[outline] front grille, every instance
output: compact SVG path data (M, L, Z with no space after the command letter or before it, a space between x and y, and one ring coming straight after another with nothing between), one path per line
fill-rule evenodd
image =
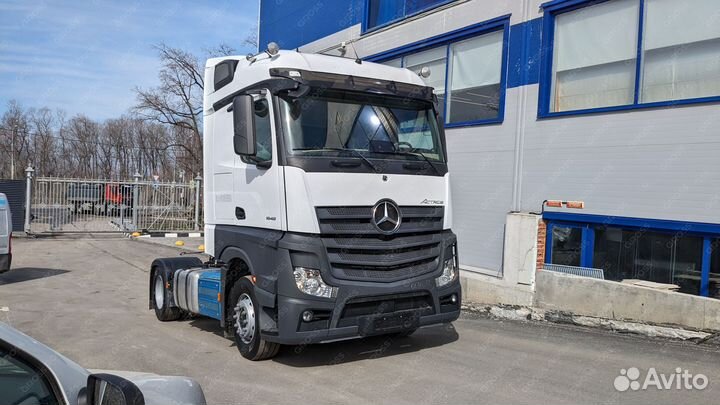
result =
M421 292L419 293L412 293L383 296L356 298L349 300L345 304L338 322L338 327L350 326L358 324L358 318L369 316L393 313L407 311L417 311L420 316L431 315L435 313L432 297L428 292Z
M381 235L372 222L372 215L373 207L322 207L316 209L321 234L334 235L351 235L355 236L366 235ZM425 232L441 231L443 226L444 207L400 207L402 222L395 235Z
M402 221L398 230L392 235L388 236L379 232L372 223L372 207L321 207L316 209L323 240L334 277L349 280L368 280L384 282L396 281L431 272L438 268L442 251L443 207L400 207Z

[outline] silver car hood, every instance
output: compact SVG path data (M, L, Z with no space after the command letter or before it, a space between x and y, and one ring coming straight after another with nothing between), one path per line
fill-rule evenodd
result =
M144 396L146 405L165 405L169 404L188 405L205 405L206 401L202 390L199 384L191 378L174 376L161 376L149 373L124 371L88 370L44 344L0 321L0 340L22 351L44 365L58 383L66 404L73 405L86 402L82 393L85 389L88 376L92 373L104 373L116 375L131 381L140 389Z
M150 373L141 372L110 370L103 370L93 369L89 371L93 374L102 373L115 375L126 379L132 382L140 389L143 394L146 405L164 405L168 404L179 405L205 405L206 401L201 386L193 379L187 377L175 376L163 376Z

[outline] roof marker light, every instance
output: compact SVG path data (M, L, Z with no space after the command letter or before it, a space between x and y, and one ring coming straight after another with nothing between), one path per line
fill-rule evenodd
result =
M279 45L275 42L271 42L267 45L267 49L266 51L268 55L273 56L274 56L278 54L280 49Z

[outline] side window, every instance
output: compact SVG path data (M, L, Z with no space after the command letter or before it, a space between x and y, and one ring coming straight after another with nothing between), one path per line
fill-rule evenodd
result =
M59 404L59 400L55 395L47 378L43 372L32 365L18 353L10 351L0 347L0 392L2 396L3 403L16 404L33 404L54 405Z
M269 107L267 99L262 98L254 102L255 125L256 139L256 156L252 158L242 158L247 163L269 162L272 158L272 144L271 119L269 111Z

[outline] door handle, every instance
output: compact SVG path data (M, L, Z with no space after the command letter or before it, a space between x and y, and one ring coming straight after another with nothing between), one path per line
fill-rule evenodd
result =
M236 207L235 210L235 215L238 220L245 220L246 218L245 212L243 208L239 207Z

